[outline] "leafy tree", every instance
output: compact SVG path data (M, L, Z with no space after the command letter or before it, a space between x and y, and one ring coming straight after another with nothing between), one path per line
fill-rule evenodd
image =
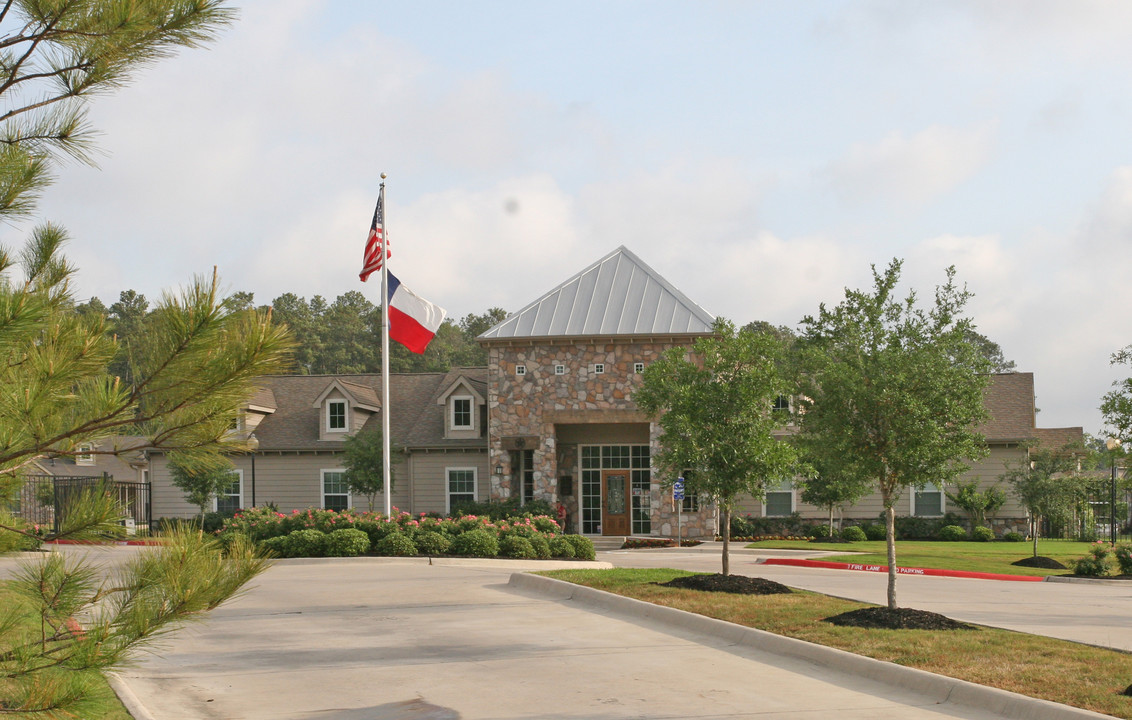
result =
M832 532L835 510L853 505L872 489L871 479L855 473L838 473L839 463L824 462L820 455L821 448L802 446L806 460L814 470L814 476L805 480L802 487L801 501L827 510L829 515L829 526Z
M315 372L323 345L320 329L321 310L317 310L323 303L321 296L315 296L310 303L292 293L286 293L271 301L275 320L288 327L296 343L295 362L306 375Z
M1106 424L1115 430L1116 439L1126 442L1132 438L1132 376L1113 383L1113 390L1105 394L1100 407ZM1132 365L1132 344L1111 355L1111 365Z
M345 440L343 455L343 464L346 470L344 478L351 492L365 496L368 501L368 509L374 512L376 505L376 496L384 491L384 477L383 436L380 427L367 427ZM391 459L394 469L401 456L401 450L391 447ZM390 473L391 490L395 483L395 475L392 467Z
M76 455L78 445L112 434L144 435L143 448L192 449L200 456L240 447L227 429L256 376L281 370L289 342L267 313L229 311L219 294L217 279L198 279L179 295L168 294L157 307L143 347L130 358L134 374L125 380L107 371L119 348L101 312L77 311L68 287L73 270L59 252L67 236L61 228L45 222L34 229L20 254L0 248L0 496L15 489L22 469L45 454ZM133 652L199 613L228 599L264 566L249 546L238 543L226 549L196 534L171 537L168 545L137 557L108 584L99 586L91 566L50 556L29 565L7 586L17 600L4 602L0 614L0 708L24 716L93 717L89 704L92 672L121 665ZM9 0L0 8L0 221L32 216L56 161L65 157L88 161L92 129L87 125L85 101L90 95L119 88L139 69L181 48L200 45L228 23L233 13L218 0L69 0L65 1ZM114 530L121 509L112 495L97 490L81 494L68 508L61 535L91 538ZM36 537L28 528L3 518L0 534ZM85 622L82 632L74 630L76 616Z
M992 515L1005 504L1006 497L1004 492L996 486L990 487L983 491L978 490L978 480L956 482L956 492L945 491L946 496L954 504L966 512L971 524L971 530L984 525L988 515Z
M173 453L170 458L169 465L171 480L184 493L186 500L200 509L202 531L206 512L213 499L224 494L233 482L234 476L231 462L225 458L209 455L199 458L181 453Z
M729 575L729 553L730 517L739 494L763 497L767 486L794 475L798 468L795 447L774 437L784 424L784 417L771 411L776 398L792 390L778 367L784 348L773 335L736 331L732 323L719 319L714 326L714 336L698 339L691 348L694 360L688 359L686 347L671 348L645 370L642 385L632 398L642 410L656 418L662 432L656 463L674 478L685 468L693 471L687 479L687 491L714 499L720 509L724 540L722 554L722 575Z
M1061 448L1031 448L1021 462L1008 468L999 478L1011 484L1014 493L1030 515L1034 557L1038 556L1037 546L1042 519L1055 524L1064 524L1073 519L1077 507L1084 496L1087 488L1087 481L1078 471L1078 462L1082 453L1080 448L1069 446Z
M978 332L972 327L968 327L964 334L965 340L975 348L978 354L982 356L989 364L989 372L996 373L1005 373L1014 372L1016 365L1014 361L1006 359L1000 345Z
M947 270L947 284L936 288L934 305L921 309L913 292L901 301L895 295L902 263L895 259L882 274L873 266L873 291L847 290L845 299L832 310L822 305L817 316L804 317L801 354L803 378L799 441L806 447L822 447L823 469L838 478L871 479L881 495L886 519L889 609L896 609L895 504L905 488L930 482L942 486L966 470L966 460L986 455L985 441L974 428L985 418L983 392L988 381L986 360L964 341L971 322L960 315L971 294L955 285L953 267Z
M134 378L130 375L131 367L131 352L143 341L145 324L148 313L149 303L145 296L131 290L121 291L119 300L111 305L108 313L110 324L109 330L118 342L118 351L110 367L111 372L129 382L133 382Z

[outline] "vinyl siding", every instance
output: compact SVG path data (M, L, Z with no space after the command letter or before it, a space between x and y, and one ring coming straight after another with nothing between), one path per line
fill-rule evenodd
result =
M477 500L482 502L488 499L490 480L488 467L487 452L481 451L464 453L448 452L439 452L431 453L417 452L412 455L411 461L414 480L414 492L412 512L416 514L424 512L446 512L447 494L447 468L477 468L477 485L476 490Z

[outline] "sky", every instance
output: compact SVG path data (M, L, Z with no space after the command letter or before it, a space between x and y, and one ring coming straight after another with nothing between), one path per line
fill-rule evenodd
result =
M622 244L715 316L796 327L802 317L843 298L844 289L871 286L870 267L904 259L903 286L927 301L951 264L973 294L969 315L1021 370L1035 373L1039 425L1104 433L1098 404L1113 380L1132 372L1108 361L1132 336L1132 3L1082 0L1009 2L630 0L519 1L246 0L238 21L207 49L186 51L143 72L130 87L93 103L90 118L100 131L98 168L67 164L41 204L40 215L68 228L77 296L111 303L128 288L154 299L217 267L227 289L252 292L261 304L287 292L330 299L352 289L377 300L380 284L356 278L382 172L387 173L386 220L394 254L389 266L407 286L458 317L497 306L513 312ZM0 243L19 245L28 227L0 227Z

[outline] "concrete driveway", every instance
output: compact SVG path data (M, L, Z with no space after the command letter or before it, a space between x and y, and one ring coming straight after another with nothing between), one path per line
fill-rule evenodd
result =
M860 720L997 717L986 711L950 704L808 663L681 632L659 623L636 622L515 591L505 584L515 568L369 558L354 560L281 561L261 577L255 589L173 638L162 650L123 675L128 686L153 717L173 720L267 718L365 720L516 718L580 719L649 718L768 718Z

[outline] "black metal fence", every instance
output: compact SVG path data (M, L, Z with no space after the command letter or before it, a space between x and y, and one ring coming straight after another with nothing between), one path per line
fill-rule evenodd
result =
M66 477L45 475L32 475L27 477L8 510L14 515L42 527L50 527L54 533L61 532L69 504L81 494L99 489L109 493L116 499L120 510L121 521L127 528L128 532L148 531L152 520L152 507L149 483L116 481L109 474L101 477L79 476Z

